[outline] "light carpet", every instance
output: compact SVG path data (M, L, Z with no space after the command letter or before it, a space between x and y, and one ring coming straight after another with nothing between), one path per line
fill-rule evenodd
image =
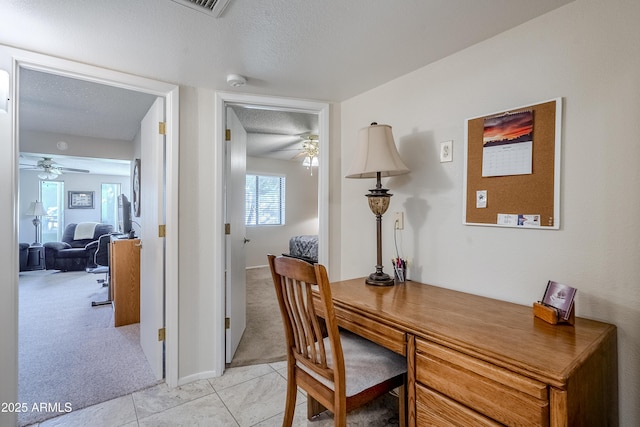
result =
M103 301L107 295L107 288L102 288L96 281L98 275L78 272L35 271L20 273L19 286L19 402L26 403L28 410L18 415L18 425L24 426L56 416L68 409L75 410L134 392L158 383L147 362L139 343L139 323L115 328L113 324L113 311L110 305L91 307L91 301Z
M282 320L269 267L247 269L247 278L246 282L247 318L246 328L230 366L231 367L268 363L286 360L286 342Z

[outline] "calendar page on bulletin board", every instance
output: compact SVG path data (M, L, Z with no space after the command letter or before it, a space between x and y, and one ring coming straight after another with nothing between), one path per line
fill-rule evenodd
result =
M560 229L559 206L562 100L558 98L538 104L520 107L466 120L464 180L464 223L468 225L479 225L524 228Z

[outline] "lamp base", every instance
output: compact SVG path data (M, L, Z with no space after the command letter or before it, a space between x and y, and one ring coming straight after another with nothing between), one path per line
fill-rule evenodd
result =
M364 280L367 285L380 286L392 286L395 284L394 279L385 273L380 273L376 272L371 274Z

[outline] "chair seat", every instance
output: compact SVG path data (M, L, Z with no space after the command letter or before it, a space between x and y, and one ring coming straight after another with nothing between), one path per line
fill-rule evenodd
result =
M352 397L387 380L406 373L407 369L405 357L395 353L366 339L345 330L340 330L340 337L345 365L346 385L346 397ZM305 367L301 364L296 365L330 389L334 390L332 382ZM327 354L327 364L332 366L332 354L328 337L323 339Z

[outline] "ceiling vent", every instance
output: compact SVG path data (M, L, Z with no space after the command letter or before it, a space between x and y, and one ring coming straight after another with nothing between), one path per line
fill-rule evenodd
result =
M222 17L221 16L231 0L171 0L177 3L184 5L193 9L213 16L216 18Z

